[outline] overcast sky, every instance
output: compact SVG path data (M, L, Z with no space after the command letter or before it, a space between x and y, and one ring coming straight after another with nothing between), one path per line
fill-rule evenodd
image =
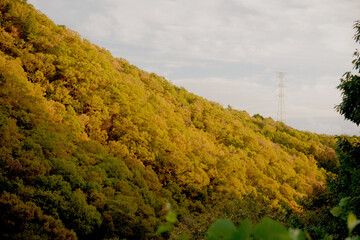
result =
M334 110L334 106L341 102L340 93L336 88L343 73L352 69L352 52L360 46L353 41L354 32L352 28L354 21L360 19L360 0L354 0L225 0L101 0L27 0L58 24L64 25L80 33L83 37L100 46L110 50L115 57L121 57L144 70L163 76L176 85L185 87L189 91L226 106L230 105L234 108L247 111L252 115L258 113L263 116L277 119L278 72L286 72L285 85L285 122L294 128L318 133L359 135L360 129L353 123L346 121Z

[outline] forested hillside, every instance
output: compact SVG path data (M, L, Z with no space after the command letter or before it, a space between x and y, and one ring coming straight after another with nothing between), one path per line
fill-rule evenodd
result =
M89 42L77 33L63 26L57 26L43 14L24 1L16 0L0 0L0 187L1 239L142 239L175 237L168 234L155 234L157 227L163 222L169 203L179 217L172 235L179 233L202 239L207 228L216 217L228 217L236 223L248 217L255 223L265 216L290 224L290 218L305 224L313 220L308 205L318 196L326 192L326 179L335 177L327 171L337 168L338 162L334 149L335 141L333 137L298 131L279 122L258 115L251 117L248 113L228 108L202 98L172 84L161 76L146 72L128 63L125 59L113 57L110 52ZM327 208L326 202L321 205Z

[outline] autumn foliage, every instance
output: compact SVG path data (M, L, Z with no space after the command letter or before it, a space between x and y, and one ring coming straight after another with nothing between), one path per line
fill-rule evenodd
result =
M124 59L113 57L110 52L89 42L77 33L63 26L57 26L43 14L24 1L16 0L0 0L0 9L0 214L0 239L27 239L31 236L39 236L33 239L132 239L169 238L171 235L159 235L154 232L164 219L167 202L179 213L174 233L180 232L189 236L204 237L207 228L216 217L227 217L238 223L247 218L257 223L265 216L290 224L290 220L295 214L301 222L311 221L305 203L326 192L326 179L334 176L330 171L339 165L334 151L335 139L329 136L299 131L271 119L228 108L202 98L172 84L161 76L143 71L130 64Z

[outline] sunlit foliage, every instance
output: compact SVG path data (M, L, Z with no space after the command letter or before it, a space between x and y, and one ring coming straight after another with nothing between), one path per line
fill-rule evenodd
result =
M246 112L230 109L206 100L172 84L161 76L143 71L120 58L115 58L105 49L99 47L82 38L75 32L63 26L57 26L43 14L24 1L16 0L0 0L0 186L1 226L6 226L1 231L1 238L27 239L29 235L37 235L41 238L90 239L142 239L171 237L155 235L156 228L163 220L165 203L170 203L180 214L174 230L202 238L213 217L229 217L237 224L246 217L257 223L262 217L267 216L286 222L292 214L306 216L302 199L310 199L324 192L328 170L339 166L333 147L336 140L332 137L298 131L283 124L258 115L251 117Z

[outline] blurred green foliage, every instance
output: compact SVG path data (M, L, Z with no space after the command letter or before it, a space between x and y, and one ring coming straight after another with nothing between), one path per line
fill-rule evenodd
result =
M209 228L207 232L207 240L246 240L250 239L263 240L281 240L279 239L288 240L312 240L311 236L306 232L299 229L287 228L280 223L269 218L265 218L260 222L253 227L248 219L240 223L237 228L230 220L226 219L220 219L215 221ZM356 235L352 234L352 231L360 222L354 214L350 213L345 220L346 220L347 224L348 236L345 238L348 240L352 239L354 240L360 238ZM328 240L333 239L334 236L328 234L321 238L316 238L319 239Z

